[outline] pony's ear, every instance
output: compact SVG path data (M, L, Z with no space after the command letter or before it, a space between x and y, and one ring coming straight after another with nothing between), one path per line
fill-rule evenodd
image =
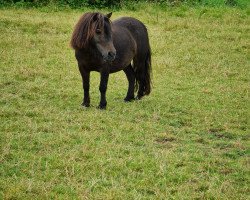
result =
M95 13L93 17L93 21L96 21L98 18L98 13Z
M111 18L112 14L112 12L108 13L106 16L107 18Z

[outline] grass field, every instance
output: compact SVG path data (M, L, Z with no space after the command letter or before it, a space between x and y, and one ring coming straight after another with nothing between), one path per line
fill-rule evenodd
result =
M163 199L248 199L250 194L249 184L250 176L248 108L249 104L249 39L250 21L248 9L199 7L195 8L181 7L165 9L148 5L134 11L120 10L113 13L113 19L123 16L133 16L144 22L148 27L152 51L153 83L152 94L139 101L123 103L127 88L127 81L123 72L110 75L107 95L108 107L106 111L96 110L99 100L99 73L91 73L91 106L88 110L81 107L82 95L81 77L78 71L73 51L68 47L73 27L81 14L88 10L60 10L43 8L37 9L24 9L4 8L0 9L0 121L0 199Z

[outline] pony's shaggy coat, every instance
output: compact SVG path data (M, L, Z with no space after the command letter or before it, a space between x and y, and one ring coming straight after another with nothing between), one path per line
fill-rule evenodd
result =
M124 101L130 101L134 99L134 92L138 90L137 99L139 99L145 95L151 94L151 54L147 30L144 24L138 20L130 17L123 17L112 22L109 19L112 13L105 15L96 12L94 13L85 13L79 20L74 29L70 43L72 48L75 49L75 53L79 68L83 81L84 97L82 105L87 107L90 105L89 88L89 77L91 71L98 71L101 75L101 79L99 89L101 94L101 98L99 108L106 108L107 103L106 98L106 92L109 74L122 70L125 72L129 83L128 91Z

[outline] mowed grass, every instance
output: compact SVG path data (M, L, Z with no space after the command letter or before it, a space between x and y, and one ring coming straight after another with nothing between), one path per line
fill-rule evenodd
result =
M1 154L0 161L0 199L178 199L247 199L249 195L249 128L248 124L249 88L249 13L246 9L228 8L211 8L207 7L193 8L180 7L165 10L149 5L134 11L122 10L113 12L113 19L124 16L136 17L145 23L149 31L152 53L153 90L151 94L142 100L129 103L122 102L127 90L127 81L123 72L115 73L110 76L107 95L108 107L106 111L95 109L99 102L99 73L91 73L91 108L83 109L80 105L82 101L82 85L73 51L69 47L69 42L74 25L82 13L89 10L65 10L59 11L43 9L0 9L0 94L1 116L0 129Z

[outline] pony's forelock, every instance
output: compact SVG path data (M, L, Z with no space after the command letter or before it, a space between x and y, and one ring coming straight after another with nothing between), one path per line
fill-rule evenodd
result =
M81 49L86 47L91 39L92 39L97 28L100 28L104 26L104 18L105 18L103 14L96 12L87 12L89 13L85 13L79 20L75 26L74 30L72 35L70 44L73 49Z

